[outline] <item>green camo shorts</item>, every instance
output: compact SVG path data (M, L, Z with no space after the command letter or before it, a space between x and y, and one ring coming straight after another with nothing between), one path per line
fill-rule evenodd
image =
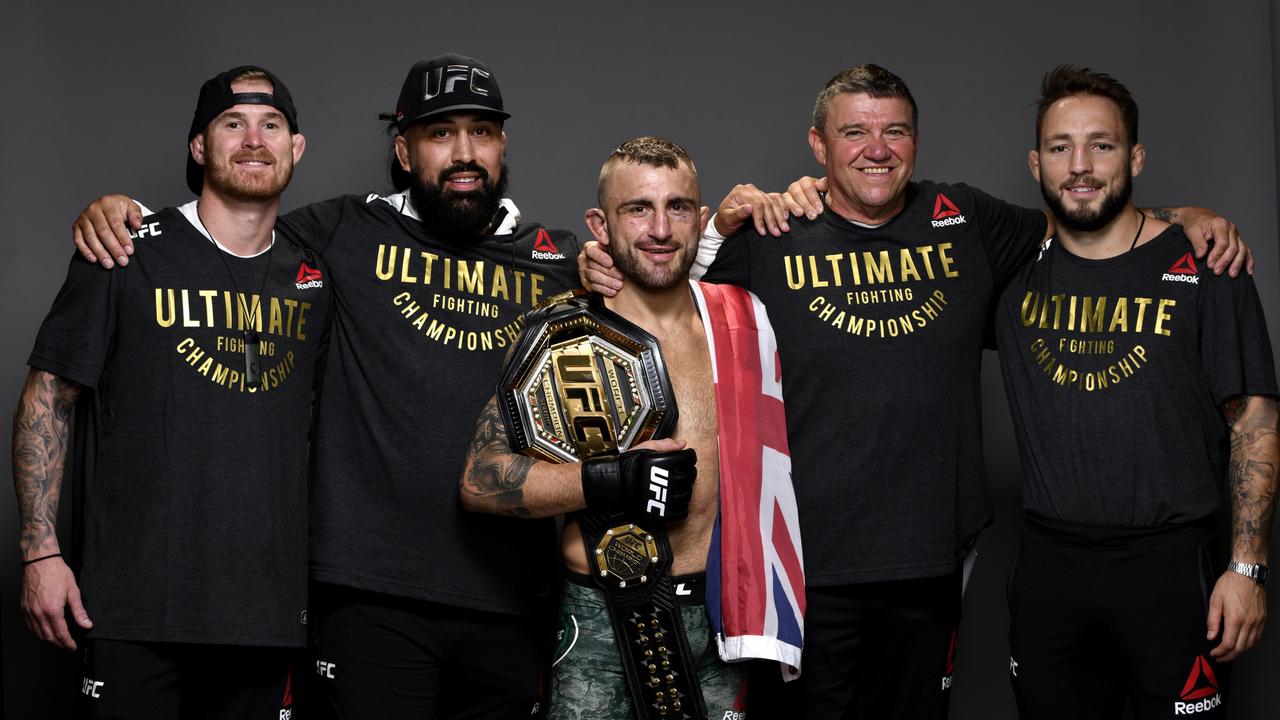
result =
M624 678L604 595L599 588L583 586L591 580L583 576L573 576L565 582L559 610L557 640L551 683L549 720L635 720ZM728 664L719 659L715 640L703 603L682 606L681 612L710 720L746 720L746 665L742 663Z

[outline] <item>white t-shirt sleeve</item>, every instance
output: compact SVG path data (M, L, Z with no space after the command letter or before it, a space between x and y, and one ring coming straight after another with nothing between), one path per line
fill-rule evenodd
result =
M699 242L696 257L690 271L690 278L700 280L705 274L716 257L725 239L716 229L714 223L715 216L713 213Z

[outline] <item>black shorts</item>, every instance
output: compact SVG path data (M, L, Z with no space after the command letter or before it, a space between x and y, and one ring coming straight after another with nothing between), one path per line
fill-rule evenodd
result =
M761 666L752 674L750 705L757 717L808 720L937 720L947 716L958 635L963 574L959 567L954 574L943 577L806 589L805 641L800 679L782 684L776 667Z
M1211 522L1154 529L1116 529L1074 525L1028 515L1009 582L1010 626L1010 677L1023 720L1099 720L1120 718L1127 700L1138 720L1154 718L1224 718L1231 664L1219 664L1208 654L1217 642L1206 639L1209 597L1217 577L1211 561L1216 535Z
M544 686L543 670L550 643L549 618L484 612L318 583L312 587L311 600L316 636L314 685L318 687L322 715L342 720L398 718L418 720L495 719L528 718L541 709Z
M110 720L168 718L187 720L241 720L247 718L292 720L292 667L296 649L195 644L135 642L93 638L82 643L83 676L76 688L80 694L81 716L93 720Z

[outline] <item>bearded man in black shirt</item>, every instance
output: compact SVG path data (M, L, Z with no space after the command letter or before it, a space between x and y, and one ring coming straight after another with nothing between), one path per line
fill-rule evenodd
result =
M1199 268L1183 228L1141 215L1131 204L1132 181L1143 169L1146 151L1138 141L1138 107L1126 87L1108 75L1063 65L1045 75L1037 120L1037 146L1029 154L1030 167L1056 220L1057 232L1004 290L996 316L1000 358L1023 465L1026 518L1010 584L1010 674L1022 718L1120 718L1127 700L1136 718L1221 717L1226 711L1231 661L1257 643L1265 621L1268 546L1275 504L1280 446L1274 365L1261 306L1251 277L1223 278ZM1215 514L1221 505L1224 476L1231 497L1230 564L1217 559Z

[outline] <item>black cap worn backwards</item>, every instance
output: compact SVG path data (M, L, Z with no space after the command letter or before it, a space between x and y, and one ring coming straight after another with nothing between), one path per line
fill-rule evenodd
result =
M453 53L448 53L415 64L406 76L398 99L394 119L401 134L413 123L444 113L469 110L487 112L504 119L511 115L504 111L502 97L495 77L486 64L480 60Z
M284 116L291 130L295 134L299 132L296 109L289 91L277 77L261 67L245 65L228 70L208 80L202 85L188 136L188 142L206 129L211 122L223 112L237 104L256 104L272 106ZM231 87L232 81L249 72L259 72L265 75L272 86L272 92L234 93ZM187 154L186 177L187 185L192 192L199 195L202 189L204 176L203 167L196 162L188 150Z

